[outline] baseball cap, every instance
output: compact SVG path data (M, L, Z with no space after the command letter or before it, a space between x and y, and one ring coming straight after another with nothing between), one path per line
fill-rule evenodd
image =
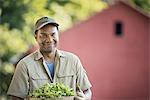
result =
M59 24L53 19L49 17L45 16L46 17L42 17L36 21L38 22L35 23L35 27L34 32L35 32L44 26L48 24L51 24L57 27L58 29Z

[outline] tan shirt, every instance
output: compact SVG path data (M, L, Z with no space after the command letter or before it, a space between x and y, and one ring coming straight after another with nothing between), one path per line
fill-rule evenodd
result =
M54 77L52 81L51 75L46 64L45 65L44 59L42 55L39 50L38 50L33 53L22 59L17 65L14 75L7 93L9 95L17 96L18 97L25 98L27 97L29 93L45 84L45 83L50 82L58 82L68 86L71 88L73 88L75 93L76 93L76 86L80 86L80 87L83 91L88 89L92 86L91 85L86 74L86 72L83 67L78 57L75 55L71 53L63 51L57 50L55 60L55 66Z

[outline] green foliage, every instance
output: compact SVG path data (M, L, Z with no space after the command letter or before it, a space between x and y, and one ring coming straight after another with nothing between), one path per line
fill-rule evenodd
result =
M9 62L10 58L15 55L15 54L20 53L25 51L27 47L25 41L21 39L20 35L20 31L16 29L14 29L10 31L8 28L9 27L4 26L0 26L0 35L1 33L0 40L0 80L1 84L0 87L0 91L1 95L4 94L6 94L6 92L10 83L12 76L13 71L14 73L14 68L12 64L10 63Z
M0 34L1 32L0 41L0 58L2 62L8 61L10 58L11 57L15 54L17 53L21 53L21 52L25 51L26 47L26 45L25 40L24 42L20 36L20 32L21 33L19 30L15 29L14 29L10 31L9 31L7 27L4 27L0 26Z
M150 1L148 0L128 0L129 2L135 6L139 7L140 8L145 12L149 14L150 14Z
M30 95L31 97L36 98L48 98L59 97L59 98L63 96L74 96L74 94L73 89L66 86L60 83L46 83L45 85L38 89L33 91Z
M62 30L64 30L72 26L74 22L75 23L76 23L80 21L85 20L90 16L91 16L95 13L102 10L102 9L106 8L107 4L99 0L88 0L90 1L84 0L33 0L28 3L28 8L29 6L30 10L28 13L24 14L24 18L26 22L27 25L33 28L33 26L37 19L42 16L50 16L54 18L60 23L61 29Z
M24 1L26 0L0 0L0 8L1 14L0 12L1 20L1 24L3 24L3 25L7 23L8 24L10 29L15 28L22 29L23 26L25 21L23 18L23 14L27 12L28 7Z

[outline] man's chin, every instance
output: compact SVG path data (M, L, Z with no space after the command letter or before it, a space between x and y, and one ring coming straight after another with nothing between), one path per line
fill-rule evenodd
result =
M51 49L51 48L46 49L42 48L41 51L41 52L50 53L55 52L55 49Z

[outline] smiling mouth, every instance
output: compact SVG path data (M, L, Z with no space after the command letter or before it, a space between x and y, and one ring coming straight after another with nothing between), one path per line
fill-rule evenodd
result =
M53 43L45 43L44 46L49 47L54 47L56 45Z

